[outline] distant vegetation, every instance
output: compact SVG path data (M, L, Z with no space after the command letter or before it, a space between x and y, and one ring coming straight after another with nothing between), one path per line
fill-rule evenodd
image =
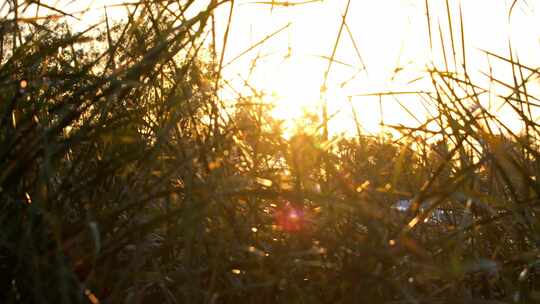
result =
M61 18L32 18L21 15L27 2L9 0L0 21L0 303L488 303L540 303L539 265L540 261L539 177L540 169L538 139L540 129L529 110L538 106L538 96L529 95L526 84L538 74L537 68L524 66L510 58L495 58L513 66L515 81L504 85L512 90L502 98L523 119L525 132L515 135L478 103L479 88L471 83L465 71L431 71L434 93L426 96L440 111L432 120L439 128L400 129L403 137L357 135L351 139L324 134L325 117L311 117L312 125L286 139L281 122L269 117L269 107L255 97L244 97L232 108L218 99L221 60L212 43L213 26L212 13L219 2L213 1L197 15L189 18L180 13L194 1L147 1L126 5L132 13L124 22L109 22L99 28L76 34ZM398 200L411 200L411 207L405 211L396 210Z

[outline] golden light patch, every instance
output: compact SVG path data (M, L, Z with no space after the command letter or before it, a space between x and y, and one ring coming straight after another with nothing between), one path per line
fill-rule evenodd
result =
M370 183L370 181L366 181L364 182L356 188L356 191L360 193L360 192L364 191L369 187Z
M85 289L85 292L84 292L88 299L92 304L99 304L100 302L98 298L88 289Z
M267 187L271 187L273 183L271 180L263 178L257 177L256 180L257 183L263 186Z

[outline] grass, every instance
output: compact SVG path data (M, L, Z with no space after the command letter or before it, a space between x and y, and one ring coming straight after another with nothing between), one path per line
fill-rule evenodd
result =
M540 223L537 216L539 191L538 128L532 113L538 99L526 90L539 70L521 64L517 58L485 53L513 67L513 83L491 77L492 84L509 88L508 95L498 96L523 120L525 132L516 135L479 103L480 95L490 91L471 82L464 58L456 58L465 39L453 35L450 42L456 70L428 70L433 84L432 92L417 94L439 111L419 128L396 127L404 135L398 139L383 135L374 137L359 132L354 138L332 137L327 130L328 116L311 117L312 124L286 140L280 122L269 116L269 106L254 97L241 96L234 107L226 106L217 94L224 81L219 73L226 63L213 49L216 29L212 14L218 6L230 3L213 1L190 19L182 14L193 2L139 2L124 5L129 13L125 22L112 22L74 34L60 11L50 18L21 18L27 4L12 0L0 21L0 297L2 303L310 303L539 303L540 297L538 276ZM406 213L397 211L394 203L401 199L412 201ZM465 34L462 21L452 20L448 12L448 22ZM350 33L344 17L336 42L337 47L344 28ZM437 30L428 21L430 34Z

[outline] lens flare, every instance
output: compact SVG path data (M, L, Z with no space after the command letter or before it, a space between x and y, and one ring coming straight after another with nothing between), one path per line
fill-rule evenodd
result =
M276 216L275 220L277 225L282 231L291 232L295 232L305 230L306 226L306 216L304 212L301 208L293 206L289 203L288 203L276 211Z

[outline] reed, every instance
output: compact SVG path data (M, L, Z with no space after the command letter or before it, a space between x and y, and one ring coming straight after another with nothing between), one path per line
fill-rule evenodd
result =
M233 5L233 1L212 1L191 18L183 14L195 1L142 1L122 4L129 14L125 21L110 20L77 33L68 24L69 13L32 1L8 0L8 6L0 6L0 143L0 301L4 303L236 303L537 303L540 299L538 273L540 236L538 214L539 128L532 114L538 98L526 90L538 73L538 68L523 65L518 59L485 52L489 56L512 66L513 83L491 77L491 84L507 88L509 93L500 97L523 121L525 132L516 135L479 103L482 94L491 90L472 83L467 71L466 58L452 57L456 69L426 71L434 86L431 93L419 92L425 103L437 108L437 114L419 127L387 126L401 132L402 137L364 135L358 122L358 135L350 138L328 134L328 115L307 117L308 125L286 140L282 122L269 115L272 106L261 102L260 95L240 95L232 106L219 98L219 91L229 84L220 72L227 64L215 49L217 26L212 13L220 6ZM23 13L28 6L40 6L51 14L31 18ZM447 48L457 54L465 39L453 35ZM447 21L465 34L462 20L451 20ZM396 201L411 202L406 211L397 210ZM348 27L344 18L336 41Z

